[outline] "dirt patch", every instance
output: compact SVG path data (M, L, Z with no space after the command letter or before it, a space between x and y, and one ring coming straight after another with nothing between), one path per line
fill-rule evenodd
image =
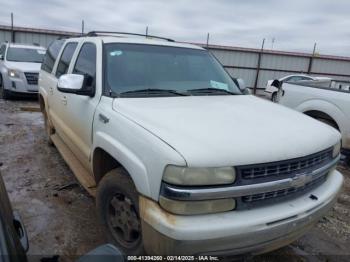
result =
M6 101L0 100L0 167L14 208L20 211L28 232L30 245L29 255L49 256L56 255L73 257L81 255L99 245L107 242L102 228L97 221L94 199L89 196L81 187L55 148L48 145L45 139L44 124L41 112L23 112L20 108L38 108L38 103L31 101ZM337 203L328 215L324 218L310 231L302 238L288 246L268 254L268 258L261 256L254 258L254 261L270 261L275 259L280 262L281 258L287 261L347 261L350 257L350 170L339 165L338 169L345 175L345 185Z

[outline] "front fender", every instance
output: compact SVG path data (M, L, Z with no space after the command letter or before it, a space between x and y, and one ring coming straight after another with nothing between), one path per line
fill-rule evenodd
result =
M160 188L163 174L165 167L170 164L182 166L186 165L185 161L179 153L163 141L153 134L136 123L125 117L111 108L110 98L103 97L96 111L94 121L93 130L93 144L92 159L96 148L101 148L121 164L127 171L130 175L139 193L158 202ZM109 119L107 123L100 120L99 115L102 114ZM93 158L91 163L94 163Z
M149 195L150 189L149 182L146 175L147 171L145 166L139 158L125 146L119 142L114 138L108 134L101 132L96 132L94 139L94 144L95 144L93 152L95 152L96 147L101 148L109 154L121 164L128 172L131 176L135 184L135 185L139 192L145 195Z

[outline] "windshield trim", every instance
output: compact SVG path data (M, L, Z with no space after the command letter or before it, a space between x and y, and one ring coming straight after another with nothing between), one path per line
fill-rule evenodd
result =
M121 95L120 92L117 92L110 87L107 80L107 47L111 45L132 45L160 47L169 48L190 50L194 50L198 52L202 52L208 54L214 61L214 63L218 63L223 71L224 74L234 82L234 86L237 87L237 91L235 95L241 95L242 93L238 86L234 81L231 76L220 62L211 52L206 49L202 48L181 47L177 46L156 44L134 43L105 42L102 41L102 53L103 61L102 65L103 83L102 81L103 87L103 95L108 97L117 98L129 98L134 97L130 95L126 96ZM198 92L195 96L208 95L208 94ZM213 95L221 95L225 92L220 92L218 90L217 94L210 94ZM142 97L155 97L153 95L147 94ZM174 95L169 92L169 96L174 96ZM135 97L141 97L138 93ZM168 90L165 87L164 90ZM227 91L227 95L229 95L228 93ZM190 96L193 94L189 94Z

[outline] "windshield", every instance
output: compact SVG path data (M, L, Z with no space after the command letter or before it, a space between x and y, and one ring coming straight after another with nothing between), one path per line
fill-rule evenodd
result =
M111 91L116 94L120 94L140 90L172 90L172 95L175 92L184 93L188 91L199 89L206 89L226 91L220 93L231 94L241 94L237 86L228 74L210 53L205 50L137 44L124 44L114 43L105 45L106 72L105 70L106 83ZM145 95L151 95L148 91Z
M42 63L45 54L45 50L41 49L22 48L14 47L10 47L7 52L7 57L5 58L9 61L18 62L25 62Z

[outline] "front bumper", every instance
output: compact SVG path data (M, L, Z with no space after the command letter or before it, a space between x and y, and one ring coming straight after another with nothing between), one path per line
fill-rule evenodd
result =
M4 77L3 82L4 80L4 88L10 92L14 94L23 94L21 93L28 94L37 94L38 92L38 85L30 84L28 83L26 78L24 74L23 75L21 74L22 75L18 78L9 77L9 76Z
M264 253L289 244L302 235L320 219L333 205L340 191L343 181L343 177L338 171L334 170L328 176L326 181L317 188L298 198L277 204L250 210L236 211L214 214L191 216L182 216L170 214L163 209L155 202L140 196L140 210L145 250L150 254L170 254L174 255L205 254L221 255L254 254ZM311 194L317 197L317 201L310 198Z

